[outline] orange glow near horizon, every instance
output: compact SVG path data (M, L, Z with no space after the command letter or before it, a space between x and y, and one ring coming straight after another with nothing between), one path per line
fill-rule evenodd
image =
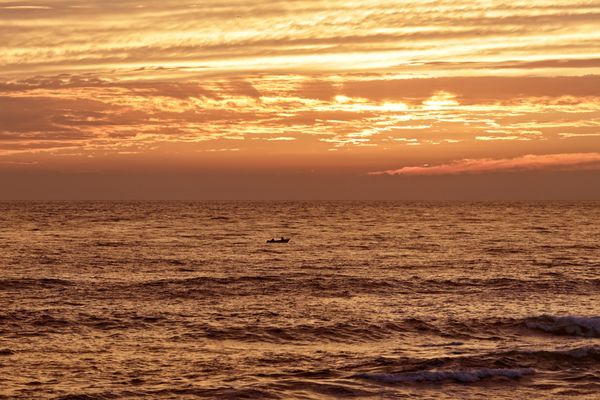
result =
M362 175L384 170L399 174L424 165L437 165L460 174L466 160L487 172L510 169L501 160L516 160L523 169L590 168L599 167L600 135L600 1L570 1L568 5L547 1L400 1L382 0L363 2L336 0L205 2L50 0L42 2L0 0L0 170L102 170L135 163L151 168L181 165L188 169L217 168L346 168Z

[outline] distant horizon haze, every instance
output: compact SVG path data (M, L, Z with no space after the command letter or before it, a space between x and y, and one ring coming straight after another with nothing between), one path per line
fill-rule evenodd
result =
M331 200L466 201L527 201L560 200L573 201L600 200L600 171L518 172L417 176L381 176L302 173L263 174L251 173L244 174L176 173L125 173L117 171L101 173L20 172L10 174L0 173L0 200L171 200L209 201L246 200L287 200L292 201Z

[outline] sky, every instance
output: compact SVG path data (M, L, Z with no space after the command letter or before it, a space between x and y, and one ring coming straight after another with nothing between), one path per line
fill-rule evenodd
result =
M600 0L578 1L351 0L175 0L66 0L0 1L0 199L400 199L421 200L600 199Z

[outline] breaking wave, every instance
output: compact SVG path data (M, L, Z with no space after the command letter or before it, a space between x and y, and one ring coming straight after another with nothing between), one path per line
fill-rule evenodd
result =
M496 369L482 368L484 369L466 370L430 371L407 372L392 374L362 373L351 376L354 378L369 380L384 383L411 383L451 381L463 383L473 383L485 379L499 377L513 379L518 379L528 375L532 375L535 371L530 368L506 369Z
M429 358L411 357L379 357L356 364L350 367L349 371L371 371L376 378L383 375L382 380L410 381L431 380L460 380L463 375L456 376L457 372L474 374L479 379L489 376L490 372L501 374L512 374L509 371L560 369L581 368L591 365L596 365L600 360L600 346L591 345L572 348L561 348L552 350L531 348L527 349L512 349L504 351L494 351L476 354L450 355Z
M600 317L561 316L554 316L544 315L544 316L528 318L524 322L526 327L530 329L543 331L549 333L560 335L564 335L595 338L600 338Z

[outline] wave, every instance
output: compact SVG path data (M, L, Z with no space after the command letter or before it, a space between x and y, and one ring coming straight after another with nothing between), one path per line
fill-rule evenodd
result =
M96 315L84 313L65 313L60 310L35 311L27 310L15 310L0 314L0 334L7 333L14 337L42 335L52 333L79 332L90 329L107 331L111 330L146 329L152 326L173 322L163 315L141 315L134 313L115 312L105 315Z
M250 284L258 282L276 282L281 280L281 277L272 275L241 275L243 276L224 277L202 276L180 279L166 279L147 281L140 283L144 286L155 287L153 286L165 287L172 286L191 287L220 286L225 286L235 284L247 283Z
M392 370L394 375L400 375L408 380L416 379L415 372L446 371L465 371L497 369L508 369L512 370L533 369L537 371L546 370L567 370L571 368L586 368L590 366L596 366L600 360L600 346L584 346L580 347L550 350L530 349L511 349L503 351L496 351L458 355L454 354L430 358L412 357L377 357L347 366L349 371L383 371L387 373Z
M443 335L436 328L423 321L412 319L407 321L378 323L350 322L343 322L325 325L313 325L305 324L285 326L273 325L262 326L250 325L229 326L199 325L195 331L176 337L176 339L187 340L191 338L209 338L219 340L234 340L252 342L280 343L285 342L312 342L316 341L334 343L358 343L384 339L395 334L418 331L423 334L428 333Z
M21 289L44 288L60 287L65 286L71 286L75 284L70 281L62 279L52 278L8 278L6 279L0 279L0 290Z
M175 324L183 324L186 328L172 338L176 340L184 340L208 338L214 340L232 340L244 342L282 343L289 342L365 343L390 337L409 335L415 332L424 335L451 337L428 322L414 318L386 322L356 320L334 321L322 324L316 323L288 324L279 323L257 324L252 321L236 323L209 324L202 320L193 319L179 314L163 313L144 314L133 312L106 312L95 314L82 312L72 313L64 313L61 309L43 310L26 310L20 309L0 313L0 334L4 331L12 332L16 335L53 333L91 329L100 330L131 330L147 329L154 326L169 326ZM254 316L277 320L279 313L266 310Z
M600 290L600 279L582 280L568 280L561 276L544 279L532 279L528 280L512 278L472 279L422 279L414 277L400 279L360 277L337 274L315 276L309 273L302 272L291 275L241 276L202 276L137 282L129 285L128 291L147 295L163 297L202 297L231 294L237 296L254 295L257 291L264 294L303 293L323 297L345 297L367 293L371 295L393 295L403 294L412 295L420 293L440 293L489 292L512 293L519 291L534 293L588 293L592 291ZM257 252L272 254L279 254L282 252L269 249L262 249ZM147 291L151 287L162 287L161 291Z
M534 350L528 351L526 350L507 352L503 355L522 357L525 359L531 359L555 361L565 361L571 363L575 361L600 361L600 346L593 346L584 346L571 349L557 350Z
M4 348L0 349L0 356L9 356L14 354L16 353L12 350L8 348Z
M221 220L226 221L230 220L230 218L225 216L213 216L208 219L213 220Z
M485 379L499 377L513 379L518 379L536 372L530 368L506 369L496 369L482 368L484 369L466 370L428 371L424 371L384 374L372 373L361 373L353 375L352 378L368 380L384 383L412 383L453 381L463 383L473 383Z
M56 400L107 400L115 397L114 395L90 394L71 394L62 396L56 398Z
M420 289L433 288L437 290L448 291L476 290L489 291L519 291L542 292L546 293L551 292L565 293L566 292L584 292L600 289L600 279L576 280L569 280L562 276L557 276L550 279L524 279L504 277L480 279L440 280L423 280L414 282L415 289Z
M562 316L540 315L520 318L491 318L441 321L435 321L431 324L447 335L453 335L457 337L478 337L482 338L499 337L518 334L520 335L545 334L563 336L572 336L588 338L600 338L600 317L580 316Z
M106 330L144 329L150 326L178 323L185 323L187 332L183 332L173 338L208 338L216 340L234 340L250 342L268 342L272 343L318 341L333 343L360 343L380 340L392 337L408 337L418 334L422 339L432 337L430 343L421 343L423 347L450 347L464 345L464 340L477 339L505 338L514 335L533 335L539 332L545 335L563 335L587 338L600 338L600 317L566 316L535 316L518 319L475 319L463 321L430 321L414 318L381 321L375 320L369 321L348 319L323 323L284 324L275 322L262 325L241 323L229 324L209 324L202 321L186 320L182 315L155 313L147 315L133 312L118 312L91 314L81 312L65 314L58 310L30 311L21 310L0 313L0 321L8 326L32 329L36 331L43 329L57 330L86 328ZM266 311L261 315L267 319L277 318L278 313ZM435 338L446 338L442 344ZM597 348L591 350L600 353Z
M563 316L557 316L543 315L545 316L525 318L524 323L527 328L534 330L542 331L553 334L595 338L600 338L600 317Z
M187 398L191 397L221 399L225 400L230 399L280 399L281 397L272 392L259 387L234 387L229 386L220 388L169 388L154 390L150 390L144 391L144 395L139 397L146 397L149 395L155 398Z
M121 241L97 241L93 243L94 246L101 247L128 247L132 245L132 243L125 242Z

